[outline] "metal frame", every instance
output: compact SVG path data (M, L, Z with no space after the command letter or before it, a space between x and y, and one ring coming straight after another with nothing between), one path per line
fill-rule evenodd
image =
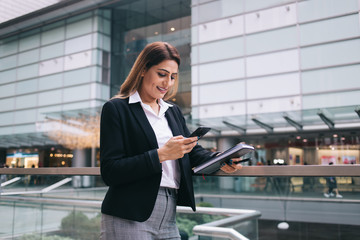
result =
M330 166L314 165L285 166L278 166L274 165L270 166L245 166L240 170L233 173L226 173L219 171L211 176L235 176L239 177L244 176L321 176L347 176L360 177L360 164L356 164L354 165L335 165ZM25 175L62 175L66 176L69 175L92 176L100 176L100 167L71 167L69 168L0 168L0 174Z
M273 133L274 131L274 127L271 126L255 118L250 119L254 122L260 127L264 129L269 133Z
M235 230L231 228L227 227L232 225L251 220L255 220L261 216L260 212L255 210L235 209L222 208L218 208L196 207L196 214L208 214L225 215L230 217L212 222L200 225L196 225L193 229L194 234L204 236L211 236L215 237L226 238L236 240L249 240L247 238ZM178 213L194 213L190 208L186 207L179 207L178 205L177 210Z

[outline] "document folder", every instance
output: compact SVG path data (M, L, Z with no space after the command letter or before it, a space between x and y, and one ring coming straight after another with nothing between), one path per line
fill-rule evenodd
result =
M252 157L252 154L255 150L253 146L248 145L240 143L229 149L211 158L210 160L199 165L193 169L193 172L197 174L211 174L215 172L221 168L222 163L223 163L233 158L241 158L242 160L238 162L240 163L243 161L247 160Z

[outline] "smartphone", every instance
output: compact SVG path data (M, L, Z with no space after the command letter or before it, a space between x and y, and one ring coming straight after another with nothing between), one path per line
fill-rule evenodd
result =
M211 128L207 127L199 127L188 137L193 137L197 136L199 140L201 138L205 135L205 134L211 130Z

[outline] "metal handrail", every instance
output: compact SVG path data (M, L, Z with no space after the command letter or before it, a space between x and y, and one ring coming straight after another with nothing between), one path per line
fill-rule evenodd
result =
M261 213L255 210L239 209L220 208L196 207L196 213L205 214L212 214L229 216L228 218L219 220L204 224L200 225L196 225L193 229L193 233L197 235L208 236L212 236L216 237L227 238L235 240L249 240L234 229L226 227L232 225L255 219L260 217ZM184 207L177 207L177 212L186 213L194 213L190 208Z
M231 228L215 227L200 225L198 225L193 228L193 230L194 234L199 235L207 236L224 238L228 238L234 240L250 240L235 230Z
M98 167L48 167L50 168L45 167L43 168L0 168L0 174L11 175L65 175L63 176L72 175L79 175L84 176L82 175L91 176L96 176L100 175L100 168Z
M353 165L342 165L324 166L320 165L292 166L244 166L242 169L230 174L219 171L211 175L213 176L235 176L239 177L244 176L315 176L351 176L356 177L360 176L360 164L355 164ZM18 175L85 175L100 176L100 167L82 167L78 168L70 167L59 167L57 168L0 168L0 174L11 175L9 174Z
M236 240L250 240L244 236L234 229L227 227L232 225L259 218L262 214L260 212L255 210L239 209L219 208L197 207L196 213L221 215L230 216L230 217L223 219L200 225L196 225L193 229L193 233L197 235L218 237L231 239ZM177 207L177 212L186 213L194 213L190 208L184 207Z

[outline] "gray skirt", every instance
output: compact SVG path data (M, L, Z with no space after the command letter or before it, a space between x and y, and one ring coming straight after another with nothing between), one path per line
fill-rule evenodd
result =
M158 240L162 239L181 240L179 231L176 225L176 208L177 194L175 189L172 189L160 187L154 209L149 219L144 222L140 222L128 220L104 214L102 214L100 240Z

